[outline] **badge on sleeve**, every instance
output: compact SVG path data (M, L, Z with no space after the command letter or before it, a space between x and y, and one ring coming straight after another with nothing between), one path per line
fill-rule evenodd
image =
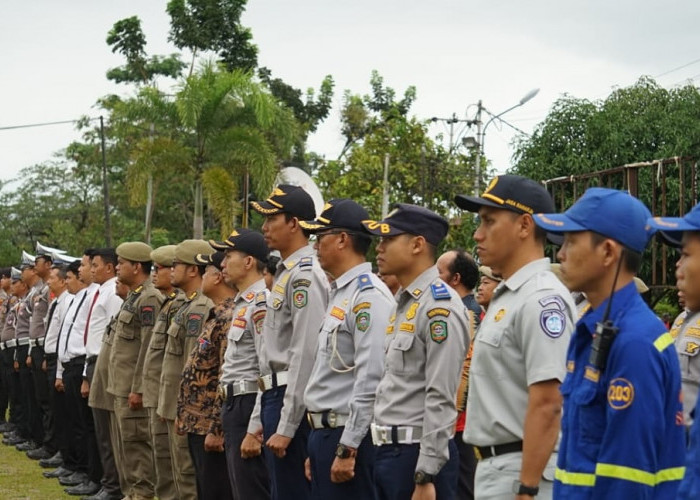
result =
M299 289L298 290L294 290L293 295L293 301L294 305L298 308L302 308L307 305L308 297L307 291Z
M370 323L370 313L366 311L358 313L355 319L357 329L362 332L366 332L369 327Z
M448 336L448 327L446 322L442 320L431 321L430 326L429 324L431 340L439 344L446 340Z
M194 336L198 335L202 321L204 315L197 313L190 313L187 318L186 327L186 332L187 336Z
M616 378L611 380L608 389L608 402L611 408L615 410L621 410L630 406L633 402L635 393L633 385L629 380L622 378Z
M155 322L154 306L141 306L140 316L141 322L143 326L154 326Z
M266 315L266 309L256 311L252 316L252 319L254 324L256 333L260 334L262 331L264 319Z
M562 311L554 309L546 309L541 312L540 319L540 325L546 335L552 338L558 338L563 334L566 324L566 317Z

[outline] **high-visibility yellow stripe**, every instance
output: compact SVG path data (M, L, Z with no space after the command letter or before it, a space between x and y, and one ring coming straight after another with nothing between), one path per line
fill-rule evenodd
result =
M662 482L682 479L685 471L685 467L680 467L665 469L653 473L642 470L624 466L600 463L596 467L596 476L615 478L639 483L652 487Z
M666 332L659 337L654 341L654 345L660 353L664 350L669 346L674 343L674 340L670 333Z
M595 485L595 474L570 472L557 468L555 470L555 478L564 484L579 486L589 486L591 487Z

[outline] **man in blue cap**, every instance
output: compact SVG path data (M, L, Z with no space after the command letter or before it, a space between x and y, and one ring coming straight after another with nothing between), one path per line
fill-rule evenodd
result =
M672 337L637 292L634 277L641 263L641 256L652 233L647 223L650 213L641 201L624 192L605 188L591 188L564 214L535 214L534 221L547 231L565 234L564 242L558 254L563 280L569 289L584 292L592 307L578 321L567 355L567 375L561 387L564 403L561 439L554 492L555 498L577 499L674 498L684 472L684 430L682 413L680 371Z
M700 310L700 204L697 204L684 218L664 218L656 217L648 221L651 226L661 231L662 238L669 244L682 247L681 257L676 266L677 287L684 295L687 308L691 310ZM700 498L700 404L696 403L695 410L695 418L689 433L690 441L686 457L687 461L686 471L679 490L677 498L687 500Z

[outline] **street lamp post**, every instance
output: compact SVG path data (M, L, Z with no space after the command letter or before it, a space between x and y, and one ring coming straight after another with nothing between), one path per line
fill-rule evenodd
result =
M477 112L474 120L469 121L470 124L475 124L477 128L476 140L474 137L465 137L462 142L469 147L475 147L477 153L475 163L475 175L476 179L474 189L475 196L478 196L480 192L481 158L484 151L484 143L486 130L491 123L512 110L517 108L523 105L536 96L539 92L539 88L530 91L515 105L496 115L494 115L483 106L481 100L478 101L477 108ZM482 112L484 111L491 116L482 129Z

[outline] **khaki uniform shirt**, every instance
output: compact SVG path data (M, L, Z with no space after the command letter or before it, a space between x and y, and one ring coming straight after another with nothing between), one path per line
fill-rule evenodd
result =
M177 289L166 296L153 329L151 338L146 355L144 363L143 376L143 403L144 407L156 408L158 405L158 395L160 387L161 370L168 336L167 331L176 313L184 302L185 296L181 290Z
M692 312L684 311L675 320L670 331L675 340L676 349L678 354L681 370L684 417L685 426L691 426L694 420L691 414L696 406L700 384L700 349L700 311Z
M111 318L102 338L101 349L96 362L89 394L88 406L109 411L114 411L114 395L108 392L109 368L111 350L116 330L118 315Z
M453 435L457 415L456 396L462 368L471 335L467 312L458 294L440 279L436 266L432 266L419 275L411 284L397 294L397 305L387 328L384 343L385 353L384 372L377 388L374 416L376 424L383 426L411 426L421 428L420 449L416 469L429 474L437 474L449 458L448 442Z
M315 258L315 251L307 244L278 264L273 287L268 299L266 316L263 325L263 333L264 349L261 356L261 373L265 375L274 372L288 371L287 384L278 426L276 433L288 437L293 437L306 411L303 399L303 394L313 365L312 361L315 353L318 335L327 303L329 284L326 276Z
M549 259L544 258L529 263L497 286L476 338L471 368L464 441L477 446L489 446L521 441L524 435L524 423L528 402L528 387L533 384L554 379L563 381L566 374L566 356L577 313L576 307L570 293L556 276L551 272Z
M354 267L332 282L329 301L318 339L318 346L312 372L304 394L304 400L308 410L312 412L332 411L339 414L349 415L339 442L356 449L367 434L372 419L376 388L382 374L384 338L391 313L396 303L388 288L372 271L370 263L363 263Z
M210 311L214 306L213 302L199 291L195 291L190 296L185 298L184 303L175 314L167 331L167 341L163 359L158 399L157 414L163 418L170 420L175 420L177 413L177 403L180 385L184 366L189 354L196 345Z
M128 397L130 393L143 394L143 364L154 324L164 298L149 279L129 293L117 316L116 329L110 354L107 391L118 397Z

